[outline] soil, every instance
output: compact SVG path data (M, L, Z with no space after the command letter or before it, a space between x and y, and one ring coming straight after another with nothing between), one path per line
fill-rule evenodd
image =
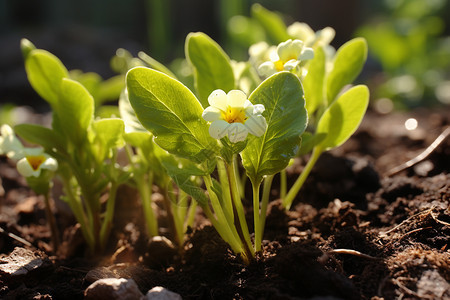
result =
M149 243L143 228L143 221L138 200L130 202L132 190L123 187L120 191L116 211L114 230L107 253L100 257L93 257L89 255L73 218L64 203L56 201L56 218L62 232L63 245L56 254L52 250L49 231L45 222L44 202L27 188L26 183L17 173L14 166L4 158L0 160L0 173L3 189L0 193L0 226L5 232L0 235L0 264L7 264L13 256L31 256L27 271L15 277L0 270L0 299L83 299L85 289L97 279L113 277L134 279L144 294L154 286L162 286L181 295L185 299L435 299L450 299L450 141L448 137L422 161L393 173L392 170L418 155L430 145L450 125L450 108L444 108L437 110L424 109L381 115L371 112L367 114L360 128L350 140L340 147L322 155L290 211L284 211L280 206L277 176L274 181L263 244L264 252L248 266L232 253L199 211L196 226L189 231L182 252L176 251L165 239ZM304 160L298 159L288 170L288 180L291 185L304 166ZM418 120L418 128L408 131L404 125L408 117ZM12 238L7 233L22 237L29 245ZM247 212L251 217L251 204ZM164 227L164 214L160 222ZM159 194L155 191L156 203Z

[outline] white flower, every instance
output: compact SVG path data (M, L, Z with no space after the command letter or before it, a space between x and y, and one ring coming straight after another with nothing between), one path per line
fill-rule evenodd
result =
M0 155L6 155L9 159L17 160L23 157L22 151L24 147L20 141L16 136L12 128L8 124L2 125L0 130L1 134L0 139Z
M314 52L312 48L305 47L303 41L297 39L293 40L290 39L278 45L276 51L271 53L270 61L265 62L260 65L258 69L260 75L265 76L269 76L278 72L283 71L290 71L295 68L299 65L301 61L309 60L314 57Z
M42 149L38 148L25 148L24 152L25 156L17 162L17 169L20 174L25 177L31 177L29 176L39 177L42 169L46 169L52 171L56 171L58 167L58 164L56 160L45 153L44 153Z
M232 90L227 94L222 90L219 89L212 92L208 98L210 106L205 109L202 116L205 120L211 122L209 132L212 137L218 139L228 136L229 140L233 143L244 141L249 133L258 137L264 134L267 128L267 124L265 118L261 115L265 109L262 104L257 104L253 105L247 98L244 92L237 90Z
M58 165L56 160L45 153L42 148L30 148L24 147L20 141L15 135L11 127L7 125L3 125L1 128L0 145L0 154L4 154L11 159L17 161L17 169L21 175L27 177L32 176L37 177L41 174L41 169L47 169L53 171L57 169Z
M335 35L335 30L330 27L326 27L321 30L314 32L308 24L300 22L296 22L288 26L287 30L288 34L292 37L300 40L304 42L306 46L310 47L323 46L327 46L333 39Z

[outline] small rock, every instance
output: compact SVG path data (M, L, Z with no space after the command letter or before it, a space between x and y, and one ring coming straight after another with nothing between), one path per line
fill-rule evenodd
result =
M166 289L166 288L159 286L157 286L148 291L144 299L142 300L182 300L182 297L178 294Z
M161 266L165 266L168 262L172 261L174 257L177 253L177 250L175 246L170 240L163 236L155 236L150 239L147 250L143 258L146 265L152 268L160 268Z
M0 259L0 275L5 274L5 275L14 276L26 275L28 272L38 268L43 264L43 259L39 254L21 247L16 247L10 255Z
M86 289L84 294L86 299L99 300L133 300L140 299L145 296L143 296L134 280L130 279L120 278L121 279L113 278L107 278L98 280L92 284Z

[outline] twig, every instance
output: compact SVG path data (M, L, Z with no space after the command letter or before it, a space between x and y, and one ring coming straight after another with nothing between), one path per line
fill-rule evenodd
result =
M7 232L2 228L0 226L0 233L4 233L10 237L10 238L14 239L19 242L27 246L32 247L34 246L31 243L24 239L12 233Z
M347 249L334 249L329 251L328 252L328 253L333 254L345 254L352 255L368 259L373 260L378 260L379 258L368 255L355 250Z
M450 135L450 127L447 127L435 140L434 142L421 153L412 159L388 171L386 174L387 177L394 175L418 163L422 161L426 158Z

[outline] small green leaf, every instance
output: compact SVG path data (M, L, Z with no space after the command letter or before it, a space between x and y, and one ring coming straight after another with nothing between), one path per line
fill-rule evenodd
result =
M307 121L307 113L305 109L305 104L302 87L298 77L288 72L282 72L274 75L265 80L250 96L249 100L255 104L259 103L265 105L265 110L263 115L266 119L268 126L266 133L260 137L249 136L247 146L241 153L244 167L251 180L255 183L259 183L265 175L272 175L284 169L288 164L290 159L296 155L299 149L300 137L306 127Z
M133 132L125 133L124 135L124 139L126 143L132 146L140 149L145 157L149 157L153 152L153 137L151 133L147 131L135 131Z
M308 153L316 146L325 139L326 135L325 133L315 134L314 135L311 133L306 131L302 134L301 138L301 140L302 138L300 151L298 153L299 156L302 156Z
M22 138L30 143L42 146L48 153L56 151L65 152L64 141L60 139L59 135L56 134L53 130L39 125L29 124L19 124L14 127L14 132L18 134Z
M161 157L160 157L162 165L163 165L169 175L178 187L191 196L202 206L207 205L208 203L208 198L205 193L205 190L198 186L198 185L192 178L192 176L201 176L208 175L212 172L202 170L197 167L197 165L188 160L184 159L176 158L170 155L166 155Z
M36 49L35 45L30 41L28 39L22 38L24 39L21 39L20 45L23 57L24 57L25 60L31 52L32 51Z
M193 161L199 163L211 160L215 160L218 146L218 142L209 135L207 122L202 117L203 108L191 91L178 81L160 72L144 67L135 67L127 73L127 86L130 102L141 124L154 135L154 139L155 143L168 152Z
M341 95L336 101L332 103L324 113L318 123L316 134L326 134L326 138L317 146L322 152L339 146L345 142L356 130L361 122L366 111L369 101L369 89L364 85L359 85L350 89Z
M36 49L31 51L27 56L25 60L25 67L29 82L39 95L53 106L58 101L61 83L62 79L68 77L68 71L57 57L45 50Z
M344 86L353 82L361 71L367 58L367 41L363 38L355 38L342 45L338 50L335 57L333 68L327 78L327 92L328 104L332 103L338 94Z
M288 35L286 26L284 22L280 16L276 13L266 9L261 4L255 3L251 8L251 16L257 20L263 27L274 44L278 44L287 40L291 37Z
M303 86L305 94L306 108L309 115L310 116L320 107L325 105L324 90L325 68L326 59L324 51L322 47L318 47L314 52L314 58L309 62L308 67L308 72L303 81Z
M103 161L109 154L111 149L116 147L120 147L123 143L124 124L123 120L116 118L108 118L94 121L92 125L92 131L95 135L93 143L93 147L97 149L95 152L99 162Z
M194 84L203 108L209 107L208 97L215 89L221 89L227 92L235 88L235 80L233 70L230 64L230 59L219 45L204 33L191 33L187 35L185 49L187 59L194 68Z
M66 78L61 80L61 84L58 102L54 105L54 112L57 117L58 123L61 128L57 128L60 130L77 146L82 145L86 137L88 127L89 127L93 118L94 108L94 100L87 90L79 82Z

